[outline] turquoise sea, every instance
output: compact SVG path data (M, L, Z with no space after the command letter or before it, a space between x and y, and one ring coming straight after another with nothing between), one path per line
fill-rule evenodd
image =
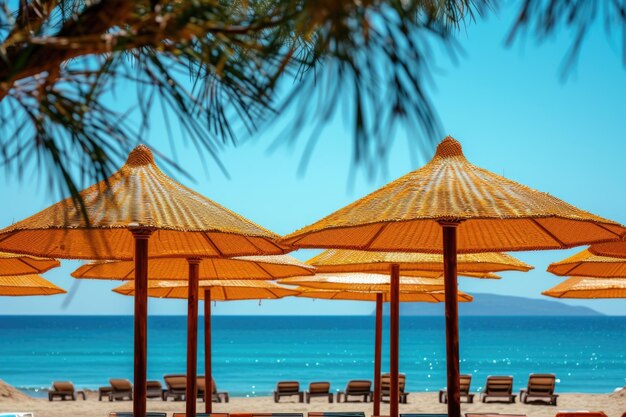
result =
M314 317L216 316L213 320L214 376L219 387L235 396L268 395L278 380L298 380L303 384L318 380L331 380L334 389L341 389L349 379L372 379L374 318L363 316ZM523 387L530 372L548 372L557 374L559 392L607 393L626 384L626 317L462 317L460 323L461 372L474 374L473 388L479 390L488 374L514 375L517 389ZM133 350L133 318L129 316L0 316L0 379L37 396L37 390L49 386L52 380L72 380L78 387L94 388L106 384L110 377L132 378ZM401 317L401 372L406 373L409 391L432 391L445 387L445 355L444 322L442 317ZM186 318L182 316L149 317L149 348L148 375L150 379L161 379L165 373L185 373ZM387 331L384 332L383 371L388 368ZM200 346L199 368L203 369L203 350Z

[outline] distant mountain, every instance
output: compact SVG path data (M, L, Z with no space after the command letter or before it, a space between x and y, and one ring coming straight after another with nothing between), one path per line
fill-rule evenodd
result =
M588 307L572 306L556 301L490 294L472 294L475 301L468 303L459 303L459 315L464 316L602 316L603 314ZM406 316L427 316L444 314L444 303L401 303L400 314ZM383 311L385 315L389 315L389 304L385 303Z

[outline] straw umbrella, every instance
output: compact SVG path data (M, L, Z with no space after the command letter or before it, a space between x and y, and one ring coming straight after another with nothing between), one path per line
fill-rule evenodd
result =
M130 153L125 165L110 177L81 191L78 200L69 198L0 231L0 250L38 256L75 259L106 259L134 260L137 289L135 300L135 356L134 373L135 391L133 407L135 417L146 417L147 291L148 257L179 257L188 260L190 281L193 289L197 281L198 267L202 258L273 254L284 253L283 248L276 244L277 235L251 222L167 177L155 164L153 155L147 147L140 145ZM189 317L197 316L197 296L189 298Z
M443 273L443 257L439 254L399 252L379 252L337 249L330 249L307 261L311 265L315 266L319 272L387 272L393 263L398 265L404 276L414 275L440 277ZM501 271L510 270L527 272L533 267L507 254L495 252L461 254L458 258L458 267L459 275L481 278L494 278L492 271ZM375 371L374 410L374 415L379 415L380 395L380 373ZM392 335L391 364L398 363L399 347L399 334ZM382 310L382 301L378 300L377 309ZM399 323L393 327L399 329Z
M381 299L381 304L390 302L390 291L382 292L361 291L353 290L333 290L301 286L294 289L299 293L295 297L318 299L355 301L366 301L375 302ZM444 291L415 292L402 290L402 283L399 297L401 302L423 302L438 303L445 301L445 295ZM465 292L458 291L458 302L469 302L473 301L473 297Z
M213 258L204 260L198 267L198 279L207 280L232 280L230 282L243 282L240 280L271 280L298 275L313 275L315 268L303 263L288 255L274 255L270 256L252 256L233 258ZM186 260L177 258L158 258L151 261L154 273L150 274L151 279L165 280L161 289L168 288L180 295L184 289L185 298L192 299L193 297L205 300L205 342L208 346L205 350L205 373L207 379L211 377L210 343L210 301L227 296L227 294L211 294L211 288L216 286L205 280L202 292L195 286L187 284ZM102 261L85 264L72 273L74 278L124 280L133 279L135 266L133 262L125 261ZM188 329L187 408L195 410L197 343L197 308L195 315L188 318L188 323L192 323ZM250 293L256 299L274 287L251 283L248 292L239 285L231 284L236 296L243 297ZM212 402L208 401L206 405L206 412L211 413ZM178 285L166 285L168 280L179 280ZM149 289L154 296L158 296L155 288ZM165 298L173 298L166 294ZM154 281L148 281L154 285ZM191 294L192 290L196 295Z
M439 144L435 155L429 163L315 223L284 237L283 243L302 248L333 248L381 251L443 253L446 290L446 335L449 401L447 414L451 417L460 417L457 288L457 253L465 253L557 249L620 239L626 231L621 225L581 210L545 193L539 192L470 164L464 156L459 142L448 136ZM393 291L391 306L392 333L397 328L398 312L397 291ZM397 394L397 364L392 363L392 395ZM398 283L399 267L391 266L392 288ZM395 400L391 408L391 417L398 417L398 409Z
M301 276L279 279L278 282L282 284L303 286L311 288L335 290L347 290L377 292L390 292L390 279L389 275L370 273L360 273L322 273L310 276ZM417 292L444 290L444 281L440 278L401 277L400 282L401 288L406 292L412 291Z
M229 301L267 299L277 299L289 296L298 295L298 291L281 286L274 283L262 280L207 280L201 279L198 286L205 291L201 292L200 299L204 300L205 304L210 304L211 301ZM184 299L188 299L188 282L179 280L148 280L148 295L153 298ZM113 289L113 291L123 295L131 296L135 295L134 281L129 281L118 287ZM206 298L209 294L211 298Z
M381 295L375 299L376 303L376 338L375 342L376 350L374 365L374 386L373 415L380 415L380 351L382 332L382 312L383 294L389 298L393 298L395 286L390 285L390 277L386 275L370 273L355 272L351 273L320 274L310 277L295 277L279 280L280 284L299 285L310 288L340 292L345 291L357 291ZM443 279L416 277L399 277L398 291L405 292L417 293L421 301L438 302L437 296L428 294L434 291L441 291L444 287ZM390 346L391 355L390 366L392 385L394 378L399 378L398 359L399 345L398 340L392 336ZM399 335L399 321L393 321L390 332L394 335ZM391 391L392 399L394 394Z
M66 293L66 291L36 274L32 274L28 275L10 275L0 276L0 296L26 296L49 295L53 295Z
M199 288L204 289L200 293L200 298L204 300L205 350L205 405L207 414L212 413L212 371L211 326L211 301L229 301L259 299L277 299L298 294L298 292L275 284L271 282L259 280L203 280L199 281ZM180 280L167 281L163 280L149 280L148 285L148 296L158 298L188 299L189 295L188 283ZM129 281L112 291L125 295L133 296L135 292L133 281Z
M589 251L593 254L601 256L615 257L622 258L626 258L626 239L620 241L607 243L594 244L589 247Z
M352 250L329 249L308 260L307 264L314 266L319 273L356 272L388 273L391 264L399 264L403 276L439 277L443 272L443 258L442 254L424 253L394 252L379 252ZM493 278L492 272L513 271L526 272L534 268L509 254L495 252L460 254L457 261L458 274L469 277L482 278Z
M310 286L312 287L303 286L295 288L299 292L298 297L318 299L346 300L359 301L368 301L375 302L375 322L374 385L373 416L380 416L381 390L382 323L383 303L390 301L390 292L388 287L383 291L360 291L354 290L352 285L346 285L344 289L323 289L322 285ZM443 291L417 291L413 285L403 286L401 277L399 300L401 302L426 302L435 303L444 301L445 295ZM469 295L459 291L458 302L470 302L474 299Z
M575 276L601 278L626 278L626 258L621 258L595 255L588 250L584 250L564 260L550 264L547 270L552 273L559 276Z
M289 255L273 255L269 256L246 256L231 258L207 258L199 266L198 277L203 280L272 280L299 275L313 275L316 269L315 267L302 262ZM95 261L82 265L71 274L74 278L87 279L125 280L134 280L134 263L130 261ZM188 280L187 260L178 258L156 258L150 260L151 272L148 280Z
M60 262L55 259L37 257L12 253L0 252L0 276L5 275L20 275L41 274L53 268L60 266Z
M601 298L626 298L626 279L622 278L600 278L578 277L572 277L562 282L556 286L541 293L544 295L557 298L596 299Z

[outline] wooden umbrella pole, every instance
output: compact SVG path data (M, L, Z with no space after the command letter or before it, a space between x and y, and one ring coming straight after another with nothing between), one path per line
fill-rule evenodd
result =
M207 287L204 291L204 327L205 349L205 404L206 410L204 411L208 414L212 413L213 388L212 379L212 361L211 328L211 288Z
M373 406L373 416L380 416L381 390L381 367L382 345L382 324L383 302L383 294L379 292L376 296L376 306L375 329L375 349L374 372L374 383Z
M135 247L134 262L135 260L135 288L134 311L134 383L133 414L137 417L146 417L147 371L147 293L148 271L148 243L152 231L147 228L137 227L130 229L134 237Z
M399 326L399 282L400 278L399 273L400 269L398 264L391 264L390 294L390 382L390 417L398 417L399 415Z
M197 259L188 259L189 272L188 293L188 326L187 333L187 370L186 393L186 416L191 417L196 417L197 379L197 345L198 321L199 264L201 260ZM205 396L206 394L206 386L205 388Z
M442 222L444 267L445 297L446 337L446 346L448 411L448 417L461 417L460 398L459 340L458 325L458 309L457 296L458 292L457 283L457 230L458 222Z

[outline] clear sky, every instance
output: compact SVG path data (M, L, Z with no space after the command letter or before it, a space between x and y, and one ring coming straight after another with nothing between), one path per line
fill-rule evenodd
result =
M461 141L468 159L475 164L542 191L548 192L581 208L626 224L626 187L623 158L626 154L626 72L621 65L620 45L608 43L600 27L587 40L576 68L565 82L560 77L564 56L571 38L564 35L538 47L530 38L507 50L504 40L511 23L511 16L504 13L500 18L492 17L468 27L459 37L465 55L455 64L439 53L432 94L446 132ZM410 133L400 132L391 153L385 175L374 180L358 175L350 181L351 141L350 131L338 117L323 131L305 175L297 175L306 137L294 148L282 147L272 153L266 150L279 133L279 129L268 129L236 149L227 149L221 156L231 178L226 178L210 161L203 165L192 146L178 145L176 157L194 179L177 176L178 180L219 203L278 233L285 234L312 222L424 164L428 157L411 158L408 144L421 140ZM1 298L0 314L132 314L132 299L109 292L118 283L93 281L77 282L68 275L80 263L64 261L63 266L46 274L47 278L70 291L70 296L15 298ZM545 272L546 265L582 249L566 251L527 252L514 254L537 268L529 273L504 273L501 281L461 279L460 289L469 292L485 292L539 298L542 291L559 283L561 279ZM47 189L45 175L25 177L18 181L16 174L5 174L4 181L0 181L4 204L0 205L0 224L6 226L54 203L60 197ZM219 303L214 311L218 314L369 314L373 307L370 303L286 299L277 301L243 302ZM607 314L626 315L626 302L622 300L568 301L569 304L589 306ZM185 301L150 300L150 314L186 314ZM150 145L173 157L162 124L155 119L150 132ZM303 251L293 254L304 260L317 252ZM429 144L422 153L432 155L433 150ZM294 114L287 113L285 121Z

